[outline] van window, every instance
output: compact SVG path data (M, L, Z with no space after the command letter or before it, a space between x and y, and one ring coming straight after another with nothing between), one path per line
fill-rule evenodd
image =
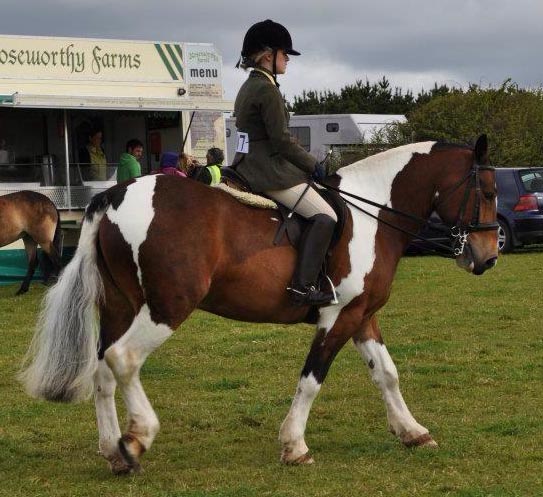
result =
M310 132L310 126L301 126L299 127L289 127L290 134L300 146L309 152L311 147Z
M329 132L338 132L339 130L339 123L327 123L326 126L326 131Z

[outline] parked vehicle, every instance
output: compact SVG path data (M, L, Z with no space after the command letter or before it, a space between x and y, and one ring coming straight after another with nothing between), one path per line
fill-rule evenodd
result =
M501 252L507 252L519 247L532 244L543 243L543 167L534 167L532 168L500 168L496 170L496 176L498 191L498 198L499 246Z
M289 130L291 134L304 149L314 155L317 159L322 161L331 149L342 158L342 165L349 163L349 159L358 160L352 156L352 146L371 142L375 137L375 133L392 123L406 121L405 115L371 114L325 114L321 115L292 115L290 119ZM226 146L227 164L232 163L238 139L234 116L226 119Z
M534 167L530 168L496 168L496 178L498 193L498 221L499 225L498 238L498 245L500 252L505 253L526 245L543 243L543 167ZM440 231L429 228L424 228L419 235L436 242L450 244L451 240ZM407 254L432 252L436 248L423 240L414 240L407 249ZM439 216L434 213L431 220L435 222L440 222Z

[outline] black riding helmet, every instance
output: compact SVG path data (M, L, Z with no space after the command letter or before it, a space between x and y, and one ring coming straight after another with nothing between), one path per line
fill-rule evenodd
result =
M241 55L245 58L255 54L262 50L268 49L277 50L281 50L290 55L301 55L298 51L294 50L292 46L292 40L289 32L284 26L269 19L264 21L256 23L249 28L244 38Z
M287 29L282 25L273 21L268 19L257 23L251 26L245 35L242 48L241 57L236 65L236 68L240 67L241 62L243 61L243 67L249 67L254 65L250 57L263 50L271 49L274 55L273 62L273 73L275 84L279 86L276 79L276 59L278 50L283 50L286 54L293 55L300 55L300 52L293 49L291 36Z

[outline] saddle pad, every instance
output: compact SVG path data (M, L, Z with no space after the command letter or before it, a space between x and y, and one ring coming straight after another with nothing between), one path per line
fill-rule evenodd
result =
M278 208L277 204L270 199L257 195L253 193L245 192L232 188L223 183L220 183L212 187L218 189L219 189L231 195L239 201L244 204L254 207L265 209L272 209L277 210Z

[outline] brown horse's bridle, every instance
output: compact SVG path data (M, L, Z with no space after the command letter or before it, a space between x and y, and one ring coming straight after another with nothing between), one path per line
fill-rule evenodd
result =
M447 193L445 200L455 191L465 183L467 183L462 202L460 206L455 225L451 229L451 235L454 240L452 249L455 257L459 256L463 254L465 246L467 242L468 235L473 232L496 230L500 227L497 222L489 223L480 223L480 216L481 191L480 178L480 171L495 171L494 166L481 165L474 163L468 174L452 187ZM468 223L464 222L467 207L471 191L475 187L475 201L473 206L471 219ZM438 203L434 202L434 211L437 207ZM440 205L444 202L440 198Z
M317 183L323 187L334 191L396 215L404 217L416 222L422 227L429 226L439 231L444 231L453 238L452 247L429 239L395 225L371 213L345 198L342 199L348 204L367 215L392 228L420 240L422 240L435 247L445 251L437 254L447 257L457 257L463 254L467 241L468 236L471 232L497 230L499 226L498 222L490 223L480 223L480 216L481 189L480 180L480 171L495 171L494 166L481 165L474 163L467 174L449 189L444 197L439 195L438 202L434 202L433 211L437 208L438 203L442 204L459 188L467 182L462 202L460 206L455 225L451 227L445 228L441 225L422 218L364 198L322 182ZM471 218L468 224L463 221L471 191L475 187L475 200Z

